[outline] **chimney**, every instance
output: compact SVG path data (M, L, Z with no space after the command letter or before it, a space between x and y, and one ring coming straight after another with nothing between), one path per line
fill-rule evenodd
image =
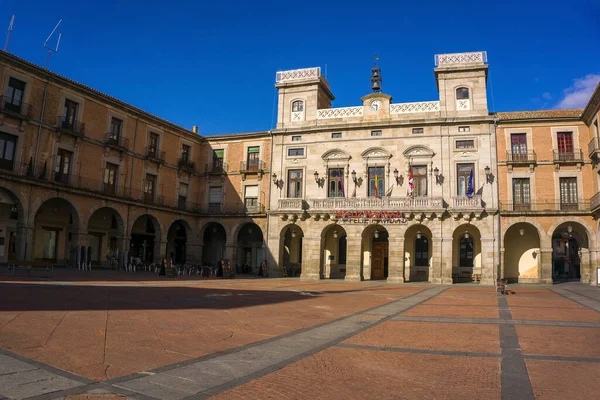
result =
M197 133L196 134L198 133L198 126L195 126L195 124L192 128L193 133Z

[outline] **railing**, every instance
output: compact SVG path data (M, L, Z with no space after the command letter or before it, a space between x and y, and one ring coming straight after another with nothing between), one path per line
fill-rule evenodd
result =
M2 96L0 99L0 108L3 112L12 114L18 116L22 118L31 118L31 112L32 108L31 105L23 102L15 102L13 98L6 96Z
M353 107L333 108L325 109L321 109L317 110L317 119L330 119L335 118L356 117L363 116L363 106L355 106Z
M419 210L440 209L444 208L443 199L440 197L417 197L413 198L407 197L380 197L351 198L339 197L337 198L325 198L309 199L309 208L312 210Z
M212 163L210 163L206 164L206 169L207 173L214 174L220 174L227 173L228 171L228 164L222 161L224 160L220 159L214 159Z
M155 148L149 147L147 147L146 152L146 158L162 163L164 163L165 159L165 151L160 151Z
M179 159L178 163L178 167L181 169L195 170L195 162L190 162L188 158L187 157L183 157Z
M390 114L398 114L417 113L436 112L440 111L440 101L429 101L425 102L418 102L404 103L390 104Z
M481 199L481 195L475 195L471 197L462 196L452 197L452 208L459 209L464 209L481 208L482 206Z
M560 163L583 162L583 153L581 149L574 149L570 151L553 150L554 157L554 162Z
M303 199L301 198L287 198L283 199L279 199L278 202L278 209L280 210L302 211L305 207L305 204Z
M161 205L161 206L165 204L164 200L164 196L159 196L154 193L146 192L144 192L142 198L142 202L145 204Z
M550 212L554 211L567 212L590 212L590 201L584 201L572 202L541 201L533 202L525 202L499 201L500 211L503 212L528 213L531 212ZM600 196L597 201L600 201Z
M590 207L593 212L599 208L600 208L600 192L598 192L591 198L590 203Z
M321 77L321 71L320 67L312 67L314 68L294 69L296 70L281 71L276 73L276 83L281 83L309 79L315 79Z
M484 50L479 52L455 53L445 54L441 54L435 55L435 65L438 66L458 64L481 64L487 62L487 54Z
M592 157L600 152L599 139L598 137L595 137L589 142L588 147L588 153L590 157Z
M123 137L119 135L116 138L112 132L107 132L106 134L106 138L105 143L107 146L118 147L118 148L127 149L129 145L129 139Z
M85 124L79 121L71 120L64 116L57 116L57 124L56 126L58 130L77 136L83 137L85 133Z
M522 163L527 164L536 163L537 157L535 151L531 151L527 152L519 153L506 152L506 162L510 164L517 164Z
M260 160L249 161L241 161L240 166L240 171L248 172L249 171L260 171L264 170L264 162Z
M240 203L232 205L216 204L195 204L194 211L201 214L216 215L238 215L260 213L265 213L265 206L259 203L253 206L247 206L244 204L238 204Z

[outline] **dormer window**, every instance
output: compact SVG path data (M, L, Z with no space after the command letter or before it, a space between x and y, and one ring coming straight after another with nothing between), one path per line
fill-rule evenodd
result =
M456 110L459 111L466 111L471 110L471 106L469 89L465 87L460 87L456 89Z
M464 87L461 87L456 89L456 99L458 100L465 99L469 99L469 89Z
M299 100L297 100L292 102L292 112L303 112L303 101Z

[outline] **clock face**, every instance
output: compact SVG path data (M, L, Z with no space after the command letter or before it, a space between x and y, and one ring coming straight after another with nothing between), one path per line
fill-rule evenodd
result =
M380 110L382 107L382 102L379 100L373 100L370 105L371 109L372 109L376 111Z

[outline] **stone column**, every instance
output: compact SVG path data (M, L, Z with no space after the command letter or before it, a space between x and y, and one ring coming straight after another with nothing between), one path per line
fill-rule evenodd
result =
M498 279L504 278L505 264L505 249L503 248L501 248L499 258L500 256L500 269L498 277Z
M129 256L128 255L129 250L130 246L130 237L124 236L117 238L118 242L118 246L117 247L119 252L118 261L118 269L120 269L124 267L125 259L125 255Z
M316 280L320 279L320 251L321 237L310 237L304 236L302 242L303 244L301 280Z
M170 260L170 254L166 254L167 248L167 241L156 241L155 239L154 244L153 262L156 263L160 262L160 260L164 257L165 257Z
M553 267L552 262L552 248L540 248L540 254L538 255L539 259L539 265L541 265L541 270L540 283L545 284L553 284L552 271Z
M591 269L592 271L592 265L590 261L590 251L587 249L581 249L580 270L580 282L586 284L591 281L593 275Z
M17 259L19 260L30 261L33 259L34 249L34 231L33 227L27 227L23 225L17 227L17 241L16 245Z
M599 255L599 251L597 250L590 250L590 278L589 283L592 287L597 285L597 278L598 280L597 272Z
M494 263L494 238L481 238L481 279L480 283L483 285L494 285L494 270L496 267Z
M70 248L68 249L69 253L69 262L72 267L77 267L77 250L79 247L83 253L84 249L87 252L87 248L91 246L91 234L81 232L77 233L73 232L72 235L72 239ZM87 257L87 253L86 254L86 263L90 263L90 261ZM81 255L81 261L83 261L84 257L82 252ZM84 267L87 268L87 265ZM65 257L67 256L65 253Z
M436 254L441 258L440 263L441 268L440 269L441 276L439 277L439 281L431 283L453 284L453 280L452 276L453 270L453 237L442 237L440 240L441 244L441 248L434 252L434 259Z
M268 271L270 277L282 277L282 269L280 263L280 249L281 247L280 238L278 235L276 236L269 237L268 246L265 246L264 260L267 262Z
M394 283L405 283L404 270L405 270L404 237L389 237L389 247L388 270L388 276L387 281Z
M362 238L360 234L350 234L349 230L347 230L347 256L346 271L345 280L352 281L361 281L363 278L362 270L361 266Z

